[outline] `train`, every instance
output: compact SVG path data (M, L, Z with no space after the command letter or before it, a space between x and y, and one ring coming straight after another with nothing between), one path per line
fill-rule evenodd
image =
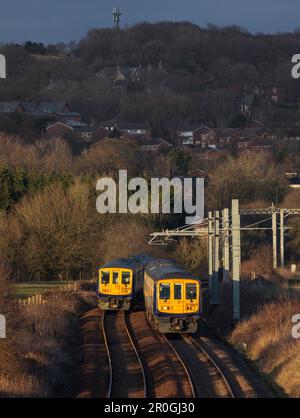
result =
M97 286L97 298L100 309L105 310L123 310L127 311L132 308L142 295L143 287L143 283L144 267L150 259L150 257L140 254L132 257L115 259L102 266L99 270L99 274Z
M198 322L202 310L201 281L197 277L192 274L187 272L171 260L161 259L163 260L153 260L147 264L144 273L144 296L146 313L148 320L152 325L154 329L162 333L172 333L176 332L187 333L193 333L197 331L198 327Z
M172 333L176 332L193 333L198 330L198 323L202 310L202 297L201 280L192 274L187 272L170 259L158 259L142 255L116 259L99 268L99 278L97 288L97 296L100 309L105 310L128 310L134 307L138 300L143 297L148 320L154 329L162 333Z

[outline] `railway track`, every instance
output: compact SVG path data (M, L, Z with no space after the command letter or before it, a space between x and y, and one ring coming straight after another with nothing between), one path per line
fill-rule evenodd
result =
M106 397L109 398L147 398L147 387L145 374L143 364L133 338L130 332L127 322L127 315L124 311L108 312L104 311L102 315L102 330L109 363L109 380Z
M236 397L231 383L228 379L225 374L209 352L201 343L199 340L188 334L179 335L164 337L166 341L176 354L185 369L191 383L193 390L194 397L201 398L213 397L232 398Z
M162 335L162 338L167 345L168 345L175 355L179 362L182 366L185 373L190 386L191 394L192 394L192 398L196 398L196 393L193 381L187 366L179 353L174 346L170 341L165 335Z

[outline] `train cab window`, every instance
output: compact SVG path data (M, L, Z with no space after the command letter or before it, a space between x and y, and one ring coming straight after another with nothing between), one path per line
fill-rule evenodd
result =
M129 285L130 283L130 273L128 272L122 272L122 284L125 285Z
M113 272L113 276L112 281L113 284L119 284L119 273L117 272Z
M160 299L162 299L166 300L170 299L170 284L168 283L160 283L159 290Z
M101 283L104 284L109 284L110 275L109 272L105 271L102 271L101 274Z
M174 299L177 300L181 300L182 298L182 284L175 283L174 286Z
M197 289L196 284L192 283L188 284L186 284L186 299L191 300L196 299L197 295Z

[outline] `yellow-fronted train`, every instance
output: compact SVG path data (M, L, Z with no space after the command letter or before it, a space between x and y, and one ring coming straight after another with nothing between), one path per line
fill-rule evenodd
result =
M97 296L100 309L107 310L129 310L142 294L143 286L143 279L144 267L149 258L146 256L141 255L127 258L120 258L113 260L99 268L99 276L97 288Z
M144 294L146 313L149 321L156 330L163 333L172 333L176 332L189 333L193 333L197 331L199 318L202 309L201 288L201 280L184 270L171 260L159 259L154 259L146 265L144 273Z

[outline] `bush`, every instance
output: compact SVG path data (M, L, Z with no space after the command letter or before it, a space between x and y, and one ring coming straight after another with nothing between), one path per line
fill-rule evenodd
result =
M209 177L209 188L207 197L211 207L218 207L222 209L225 207L229 207L231 203L231 199L238 198L241 204L252 202L256 200L263 200L270 203L274 203L282 201L287 192L287 183L273 166L267 163L264 158L255 154L244 154L235 159L231 158L217 168Z

